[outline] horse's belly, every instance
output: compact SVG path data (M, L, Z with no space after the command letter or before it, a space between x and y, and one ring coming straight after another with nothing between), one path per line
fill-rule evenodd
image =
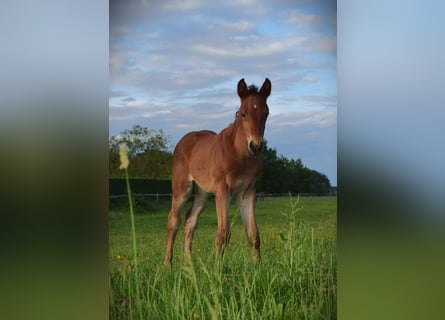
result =
M215 185L211 179L206 176L204 176L201 174L194 174L196 175L191 174L192 180L202 189L208 193L215 193Z
M233 197L237 194L243 192L254 183L255 179L239 177L235 179L226 179L226 183L230 196ZM212 177L207 175L208 174L203 175L198 173L199 174L191 175L193 181L202 189L208 193L216 193L216 187L217 183Z
M190 174L194 182L202 189L208 193L215 193L215 189L216 183L213 169L211 163L211 159L204 157L194 157L193 161L190 165Z

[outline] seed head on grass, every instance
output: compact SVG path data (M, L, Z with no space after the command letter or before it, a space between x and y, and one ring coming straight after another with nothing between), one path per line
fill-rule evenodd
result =
M126 149L126 143L121 143L119 153L121 162L120 169L125 171L125 177L130 210L131 228L132 237L133 257L133 262L134 268L131 266L129 266L129 272L134 272L135 285L136 291L136 306L139 312L139 318L142 319L142 308L140 296L138 263L137 254L136 234L132 199L131 194L128 171L129 161Z
M119 153L121 165L120 165L119 169L124 170L128 168L129 164L129 160L127 154L126 148L126 144L125 143L121 143L123 144L120 144L120 148Z

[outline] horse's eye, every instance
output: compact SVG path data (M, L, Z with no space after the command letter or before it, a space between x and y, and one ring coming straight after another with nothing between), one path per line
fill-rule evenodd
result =
M247 115L245 112L241 112L241 115L243 119L245 119Z

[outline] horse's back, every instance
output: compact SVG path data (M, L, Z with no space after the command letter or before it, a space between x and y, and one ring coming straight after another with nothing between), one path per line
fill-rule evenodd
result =
M201 131L194 131L184 135L182 139L178 142L175 148L173 155L173 172L187 168L188 168L192 156L196 156L198 154L209 154L209 150L216 140L217 135L215 132L208 130L203 130Z
M208 130L204 130L200 131L196 131L190 132L188 134L184 135L182 139L178 143L175 148L174 153L174 157L183 154L190 154L193 150L199 143L204 142L210 141L215 139L217 135L215 132Z

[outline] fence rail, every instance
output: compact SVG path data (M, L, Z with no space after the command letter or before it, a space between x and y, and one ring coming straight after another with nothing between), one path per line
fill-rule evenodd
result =
M276 197L280 197L299 196L297 195L304 197L314 196L318 197L325 196L337 196L337 193L302 193L298 194L284 193L257 193L257 199L271 198ZM172 194L170 193L165 194L157 193L132 193L132 196L137 197L154 197L157 201L161 198L167 198L165 197L171 198ZM120 198L124 198L128 196L129 195L123 194L121 195L111 195L110 194L109 199ZM192 193L191 197L195 196Z

